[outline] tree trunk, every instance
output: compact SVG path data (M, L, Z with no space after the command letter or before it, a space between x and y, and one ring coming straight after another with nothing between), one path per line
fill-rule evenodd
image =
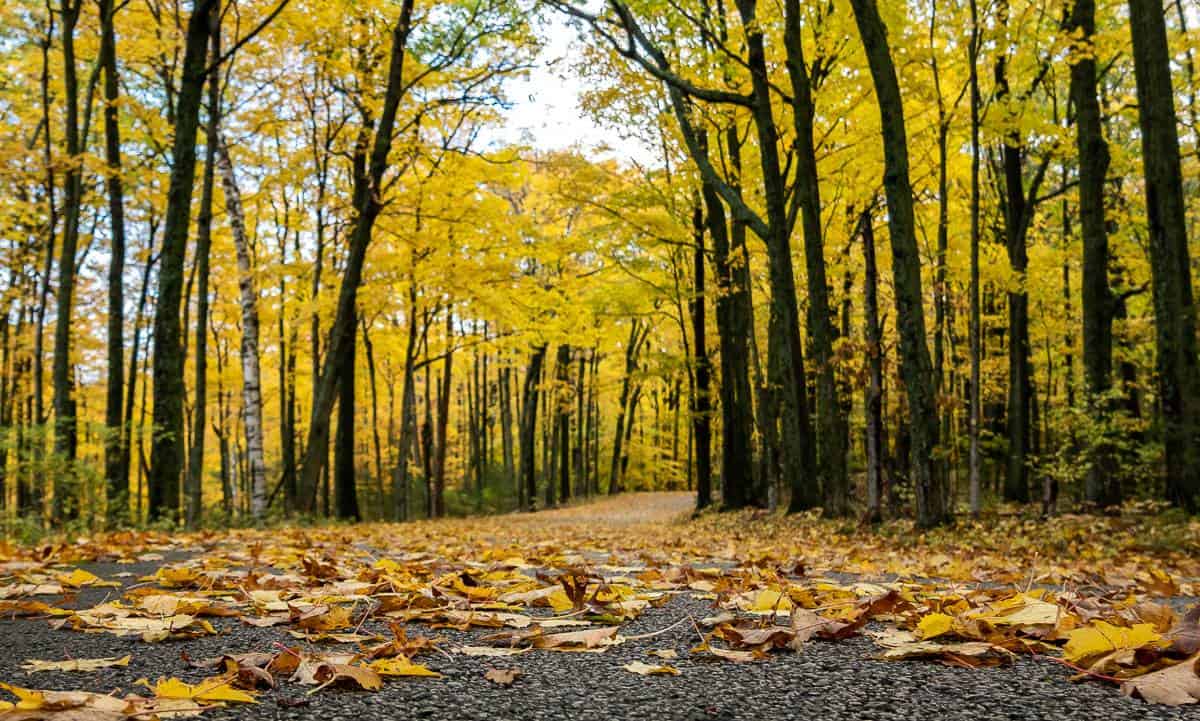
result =
M206 151L197 224L197 237L195 255L197 270L197 308L195 334L194 391L195 398L190 453L186 471L184 493L184 517L187 528L195 528L201 519L203 503L203 467L207 418L207 375L210 259L214 185L214 168L219 140L220 110L220 74L214 71L209 78L208 103L208 125L206 133ZM211 55L214 60L220 57L220 2L213 7L210 23Z
M707 349L706 333L705 272L705 219L701 199L698 194L693 200L693 279L694 285L689 304L692 325L695 389L692 422L694 440L693 453L696 464L696 506L699 511L712 503L711 438L710 364Z
M837 333L832 322L824 254L821 218L821 204L813 125L815 110L810 76L803 51L800 0L786 0L784 42L787 58L786 64L792 88L793 122L796 135L796 173L795 202L799 205L803 235L808 297L807 327L816 375L817 435L816 439L817 473L816 484L820 486L825 515L844 516L849 513L849 486L846 463L845 428L847 424L839 397L834 365L833 346ZM806 494L793 494L790 510L796 511L805 509Z
M878 276L875 251L874 223L871 208L864 210L860 220L864 262L864 316L865 336L868 358L868 384L865 393L867 484L867 504L866 519L870 524L882 521L883 475L883 457L884 456L882 402L883 364L882 335L879 319L878 302Z
M119 83L117 71L113 0L98 0L101 29L100 63L104 73L104 119L106 178L111 238L108 280L107 357L105 464L107 496L106 510L108 526L116 526L128 520L128 468L122 465L124 433L123 429L124 355L124 267L126 251L123 186L118 113Z
M223 139L218 138L218 169L221 173L226 203L227 215L236 250L243 333L240 352L243 376L243 410L246 445L245 455L249 471L250 497L249 513L258 520L266 511L267 496L262 411L261 374L258 350L259 334L258 296L253 283L253 275L241 199L228 150Z
M338 381L337 422L334 446L334 466L333 477L335 514L338 518L357 521L361 520L357 496L355 457L356 367L356 336L358 326L356 309L352 310L343 331L352 337L344 338L340 346L343 354L342 369Z
M366 253L375 222L382 209L382 198L379 194L383 176L387 168L398 107L404 90L404 59L411 26L414 0L403 0L399 17L393 29L386 89L378 125L375 129L368 169L369 184L356 188L353 206L355 213L348 257L345 264L334 323L331 329L322 372L313 394L313 404L305 455L299 479L301 505L311 512L315 507L317 481L324 464L329 432L328 423L334 402L337 382L345 368L346 340L353 342L354 333L346 334L346 324L353 316Z
M981 98L978 76L978 58L981 42L981 32L978 15L977 0L970 0L971 30L969 49L969 70L971 126L970 231L969 310L970 378L968 432L969 438L968 463L970 512L977 518L982 508L980 471L981 365L982 354L981 339L980 285L980 146Z
M768 381L780 399L780 470L792 489L791 508L809 508L819 504L820 490L810 472L815 466L815 453L811 441L806 379L796 289L791 257L787 195L778 147L779 134L773 117L772 94L766 60L764 33L756 16L756 0L738 0L737 5L746 34L747 62L753 89L751 108L757 134L767 217L764 239L767 247L771 297L768 336ZM726 497L726 506L736 507L739 500Z
M522 510L529 511L535 510L537 497L535 459L536 425L539 381L546 350L546 345L541 345L534 349L527 367L523 388L519 435L519 449L520 477L524 488L523 497L525 504Z
M438 399L437 444L434 485L433 510L434 517L442 517L445 511L444 500L448 424L452 371L453 349L453 313L451 308L447 308L445 339L446 347L444 355L440 389Z
M1104 187L1109 160L1108 146L1104 138L1097 86L1097 74L1093 43L1096 28L1094 0L1075 0L1068 27L1078 37L1077 56L1071 68L1071 96L1075 106L1076 145L1079 156L1079 215L1083 245L1082 283L1083 357L1090 413L1098 420L1107 417L1110 404L1106 396L1111 387L1112 359L1112 314L1114 303L1108 280L1108 243L1104 203ZM1111 482L1112 468L1106 439L1100 439L1085 482L1086 501L1101 507L1120 504L1120 486Z
M887 31L874 0L850 0L866 53L880 109L885 161L884 184L888 210L898 328L900 337L901 368L907 392L911 421L909 427L912 439L911 466L917 503L917 523L924 528L944 523L950 517L939 476L933 472L932 460L937 448L938 432L933 373L926 340L919 252L917 247L905 125L901 95L886 35Z
M196 140L207 58L210 13L218 0L194 0L186 31L183 67L175 109L175 126L162 255L154 327L153 378L153 427L149 476L149 512L151 520L177 517L180 479L184 462L183 443L184 362L180 316L184 270L196 161Z
M1177 128L1165 20L1161 6L1148 0L1130 0L1129 5L1145 178L1151 266L1156 327L1156 356L1166 464L1166 499L1192 513L1200 511L1200 370L1197 366L1196 315L1193 296Z
M65 100L65 146L67 165L64 175L64 217L63 240L59 261L52 376L55 419L54 442L55 453L63 464L54 474L53 517L58 521L76 518L79 512L74 484L74 464L77 452L77 424L71 356L71 332L80 218L83 189L82 177L83 149L79 125L79 96L75 51L75 29L80 15L82 0L64 0L61 9L62 22L61 35Z

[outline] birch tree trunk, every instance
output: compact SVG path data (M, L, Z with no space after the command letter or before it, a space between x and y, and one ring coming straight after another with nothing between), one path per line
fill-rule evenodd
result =
M262 414L261 376L258 353L259 323L256 294L253 286L247 238L240 196L226 144L221 137L218 141L218 165L225 195L227 215L234 241L238 266L243 332L241 351L243 378L243 411L246 440L246 452L250 478L250 514L255 518L261 518L265 512L267 499Z

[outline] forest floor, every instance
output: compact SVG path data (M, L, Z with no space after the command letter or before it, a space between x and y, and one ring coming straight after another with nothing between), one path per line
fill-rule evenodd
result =
M844 523L750 512L689 518L690 494L632 494L535 514L409 523L174 534L128 532L29 547L0 546L0 697L15 702L0 718L118 719L197 714L213 719L604 719L976 719L1105 718L1200 719L1200 614L1200 524L1133 514L1124 517L996 518L923 534L900 522L872 531Z

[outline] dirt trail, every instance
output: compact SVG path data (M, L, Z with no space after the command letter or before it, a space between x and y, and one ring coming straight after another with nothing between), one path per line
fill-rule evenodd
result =
M681 519L694 508L695 496L688 492L647 492L643 493L628 493L603 497L591 502L529 514L512 514L509 518L522 525L536 526L542 524L573 524L604 525L612 527L624 527L634 525L668 523Z

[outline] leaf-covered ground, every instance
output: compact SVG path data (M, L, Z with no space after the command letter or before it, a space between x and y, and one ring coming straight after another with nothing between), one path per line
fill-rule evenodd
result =
M26 548L0 547L0 679L6 704L0 718L121 719L202 715L212 718L433 718L761 718L790 713L822 713L829 718L979 717L980 705L1012 719L1099 713L1109 718L1195 717L1200 694L1200 525L1135 514L1124 517L993 518L922 536L901 525L869 531L825 521L747 513L685 519L692 498L684 494L647 494L530 515L404 524L174 535L125 533Z

